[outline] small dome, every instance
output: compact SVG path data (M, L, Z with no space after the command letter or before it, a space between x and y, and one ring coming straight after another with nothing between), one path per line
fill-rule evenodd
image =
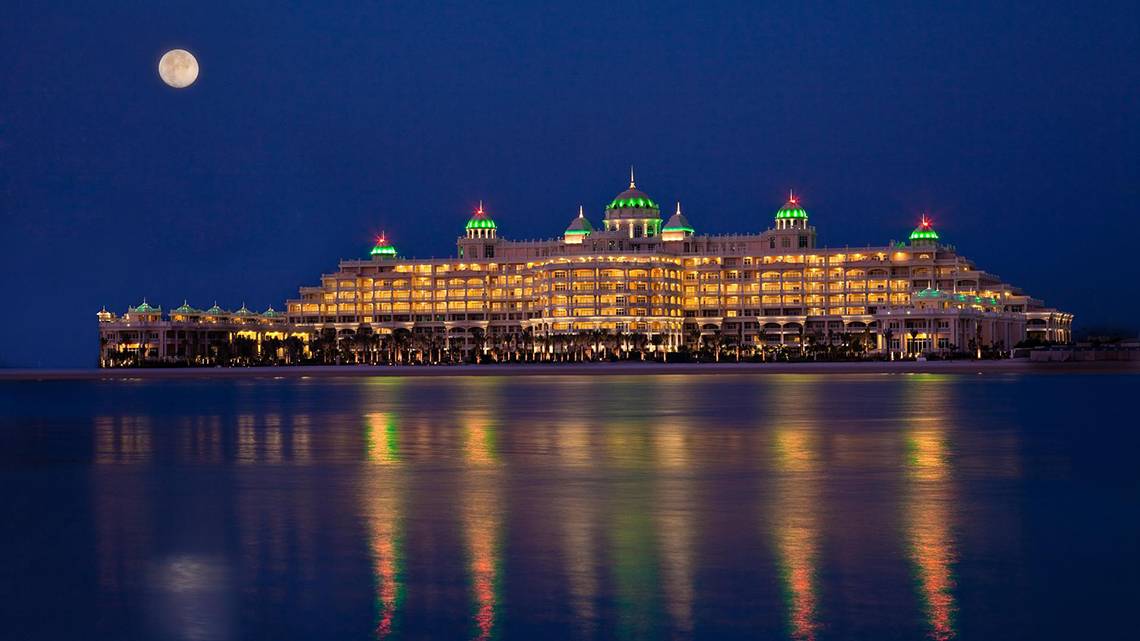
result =
M281 313L276 311L271 305L266 311L262 313L263 316L271 318L280 317Z
M675 213L669 218L662 231L680 231L687 232L691 234L694 230L681 211L680 203L678 201Z
M197 313L200 311L188 305L188 301L184 300L183 304L171 311L183 314L188 314Z
M496 224L492 219L485 211L481 200L479 206L467 223L465 229L497 229Z
M215 301L212 307L206 310L207 314L215 315L219 315L228 314L225 310L221 309Z
M374 257L387 258L395 257L397 254L396 248L387 240L385 235L382 234L377 238L376 243L370 251L370 256Z
M161 312L161 307L156 307L152 306L144 299L142 303L136 307L131 310L132 311L140 313L146 313Z
M939 240L939 236L932 226L932 222L924 215L921 220L920 224L911 232L909 239L912 243L916 241L922 241L935 242Z
M578 216L574 218L565 231L566 234L577 234L586 235L591 233L595 230L589 220L585 217L583 208L580 206Z
M808 217L807 213L800 205L794 193L789 193L789 200L778 210L775 216L776 220L789 219L801 219L806 220Z

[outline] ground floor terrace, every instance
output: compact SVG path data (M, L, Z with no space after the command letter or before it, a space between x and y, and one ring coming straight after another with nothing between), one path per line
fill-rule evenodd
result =
M490 321L484 316L389 320L373 323L276 324L272 326L224 326L166 321L145 326L101 323L101 366L110 367L147 364L220 365L335 363L369 364L404 363L575 361L635 358L668 360L671 353L687 358L721 360L725 354L737 359L907 357L931 354L969 356L1006 353L1028 337L1026 315L963 309L892 309L872 315L844 316L762 316L525 318L504 316ZM1054 326L1046 319L1049 336L1064 336L1067 328Z

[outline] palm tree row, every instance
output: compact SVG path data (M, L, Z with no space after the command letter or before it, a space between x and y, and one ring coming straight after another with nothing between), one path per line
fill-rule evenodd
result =
M826 333L802 330L788 343L774 344L775 337L763 329L755 342L719 328L703 330L687 324L679 346L671 346L666 335L632 331L594 329L568 333L547 333L519 327L490 332L480 327L446 331L398 328L390 332L363 328L358 330L325 328L309 336L307 342L299 337L256 339L223 333L199 343L179 342L162 360L157 357L158 346L148 341L145 332L125 332L111 340L101 338L101 367L127 367L149 365L232 366L315 364L415 365L420 364L567 362L624 361L630 360L731 362L781 360L851 360L867 358L874 346L874 336L868 327L861 332Z

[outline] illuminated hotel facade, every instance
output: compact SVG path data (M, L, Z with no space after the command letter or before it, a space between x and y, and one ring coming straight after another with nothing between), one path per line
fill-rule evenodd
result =
M307 346L312 337L335 331L337 337L367 333L382 336L403 330L430 343L467 351L508 343L541 355L559 351L561 338L599 332L642 337L650 350L672 352L710 339L748 348L793 347L859 338L869 352L918 353L948 351L1007 350L1026 338L1062 343L1071 341L1072 315L1052 308L976 265L942 240L925 216L906 241L856 249L818 247L816 230L794 194L776 211L772 227L759 233L699 235L678 205L665 221L657 203L636 187L631 171L630 187L607 204L601 224L595 227L581 207L559 238L517 241L500 237L497 223L480 203L457 241L457 257L450 259L407 259L381 237L366 259L341 261L339 268L286 302L284 312L197 310L185 304L165 314L145 303L120 317L102 310L99 316L104 351L130 345L130 329L138 329L135 346L152 358L186 357L225 334L257 341L299 339ZM153 344L140 346L144 334Z

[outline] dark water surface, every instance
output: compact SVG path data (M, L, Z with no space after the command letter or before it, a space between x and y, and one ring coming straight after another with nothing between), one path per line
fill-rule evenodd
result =
M1045 639L1124 638L1134 635L1140 548L1137 406L1140 377L1128 374L974 375L797 375L727 376L513 377L0 382L0 552L0 637L15 639L501 639Z

